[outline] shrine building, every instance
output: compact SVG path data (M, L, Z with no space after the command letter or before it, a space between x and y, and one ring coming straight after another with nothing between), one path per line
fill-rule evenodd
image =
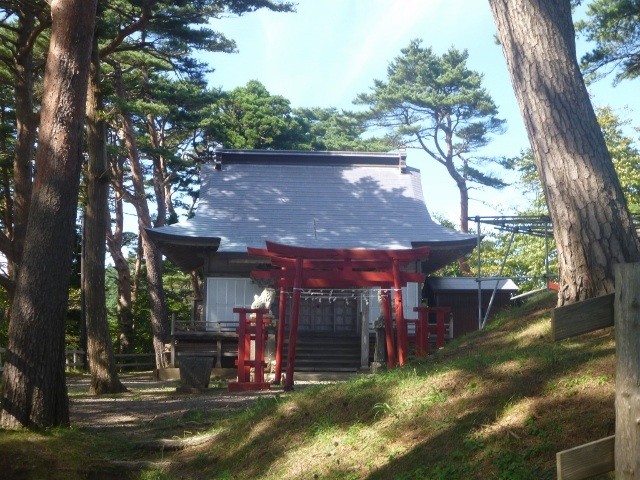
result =
M268 288L274 288L276 301L270 306L275 319L285 319L284 331L289 330L294 289L298 294L296 370L349 370L367 367L372 358L372 343L376 322L381 318L380 289L390 288L394 297L401 291L403 318L416 318L413 308L420 305L424 277L468 253L476 246L477 238L439 225L428 214L419 169L406 166L406 153L316 152L218 149L210 162L202 164L200 196L195 217L179 223L146 231L166 257L184 271L201 270L204 279L201 298L194 298L192 318L175 320L172 331L178 348L214 348L219 366L232 366L237 319L233 307L248 306ZM314 274L323 279L300 284L296 290L277 273L277 264L266 252L268 244L292 252L350 252L341 261L340 274ZM400 264L402 288L394 288L383 272L370 272L381 251L398 252L404 250L416 252ZM359 250L377 252L366 257L371 269L362 267L363 275L353 276L350 263ZM289 337L286 332L277 342L286 343ZM278 311L284 304L287 312Z

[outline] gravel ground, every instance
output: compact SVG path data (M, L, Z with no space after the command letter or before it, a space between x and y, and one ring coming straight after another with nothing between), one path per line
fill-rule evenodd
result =
M70 377L68 381L70 400L70 419L73 426L101 429L115 428L134 431L153 429L163 422L174 423L180 418L188 419L193 412L222 413L246 408L258 399L288 394L279 386L266 391L229 393L226 388L226 379L221 379L212 383L207 391L200 393L177 393L176 388L180 385L179 381L158 381L153 379L151 372L121 376L121 380L130 392L114 395L92 396L88 394L89 379L87 375ZM345 379L346 375L301 375L296 381L296 390L317 383L331 383Z
M122 382L130 392L114 395L92 396L88 394L89 382L88 376L70 379L68 385L70 396L70 416L71 424L79 427L102 428L138 428L155 424L165 419L169 420L184 416L187 412L195 410L208 411L228 411L246 408L259 398L270 397L283 393L281 388L258 392L229 393L225 388L221 388L222 384L212 384L210 389L201 393L178 393L175 388L179 386L179 381L157 381L152 379L151 373L120 377Z

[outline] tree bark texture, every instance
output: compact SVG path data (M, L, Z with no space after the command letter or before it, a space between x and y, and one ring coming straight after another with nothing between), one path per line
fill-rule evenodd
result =
M118 393L127 390L120 381L117 372L107 317L105 277L106 240L110 218L108 205L109 187L109 173L106 146L106 123L100 116L102 105L100 62L97 41L94 38L87 103L87 135L88 159L86 180L87 190L84 225L84 247L82 251L83 271L82 287L84 295L85 316L87 336L87 358L91 377L90 394Z
M614 288L613 263L640 261L639 244L623 194L576 59L575 36L571 15L570 0L489 0L517 99L523 116L554 228L554 235L557 247L560 279L559 306L611 292Z
M616 264L615 271L615 281L616 287L614 308L616 352L616 395L615 462L616 480L640 480L640 344L638 340L640 336L640 263Z
M156 202L157 214L153 227L157 228L165 225L165 221L167 214L167 197L166 199L167 185L165 171L166 171L165 162L163 156L157 152L163 147L162 132L156 128L156 120L154 115L148 113L146 123L150 141L152 147L155 151L152 156L153 166L153 183Z
M3 374L2 410L0 414L0 425L5 428L52 426L70 424L64 365L65 323L74 239L79 179L82 160L82 129L84 121L90 55L95 21L97 0L51 0L52 29L45 78L35 175L22 264L19 270L10 321L7 357Z
M118 157L112 164L112 180L115 192L115 203L114 208L115 214L113 231L108 231L107 243L118 277L118 294L117 313L119 329L119 353L134 353L134 343L135 329L133 317L132 284L130 266L128 261L122 251L124 235L124 216L122 195L123 187L123 165L124 161L122 157Z
M151 321L153 336L153 343L157 368L163 368L169 366L163 353L165 346L168 342L170 330L162 279L162 256L159 250L147 235L146 228L152 228L151 217L147 201L145 188L144 175L140 161L133 123L128 113L122 112L120 116L122 124L122 137L130 164L131 172L131 179L134 191L128 198L136 210L139 230L139 236L145 260L148 289L150 299ZM116 77L116 88L118 95L124 98L124 92L120 81Z
M13 165L13 192L11 218L13 224L11 232L12 248L7 254L10 268L10 278L14 283L20 263L23 249L31 197L34 153L34 149L37 132L37 123L38 117L34 111L34 83L33 42L30 38L35 25L35 20L32 13L25 11L19 17L19 27L14 64L16 111L16 144Z

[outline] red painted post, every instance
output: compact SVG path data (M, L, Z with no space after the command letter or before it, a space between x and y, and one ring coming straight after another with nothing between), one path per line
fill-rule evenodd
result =
M429 354L430 348L429 338L430 336L429 325L428 321L429 317L428 308L426 307L418 307L420 310L420 318L422 330L422 338L421 338L423 353L425 356Z
M450 307L437 307L437 347L441 348L445 346L445 335L446 331L445 324L445 314L450 312Z
M254 383L264 383L264 356L265 338L264 331L265 333L263 314L262 310L256 313L255 324L255 344L253 365L254 367Z
M387 357L387 364L388 368L394 368L396 361L395 348L393 336L393 322L391 312L391 305L390 292L384 288L381 292L381 307L385 324L385 333Z
M410 344L412 340L409 331L411 325L414 324L414 334L413 339L415 346L415 353L417 357L418 355L419 346L418 342L419 342L417 334L419 327L419 321L416 319L404 318L405 329L405 333L407 341L407 356L409 356L410 348Z
M265 321L263 315L267 313L268 309L253 309L238 307L233 309L234 313L239 313L238 340L238 359L237 363L238 369L237 381L230 381L228 384L228 390L232 392L255 390L265 390L270 388L270 384L264 381L264 351L266 340L266 336ZM251 342L252 338L255 342L255 354L251 360ZM250 379L251 367L254 367L254 382ZM247 314L255 314L257 318L247 318Z
M407 335L406 326L404 321L403 310L402 292L401 289L402 285L400 277L399 260L394 257L392 266L394 286L394 297L398 346L398 363L401 367L406 363L407 351Z
M416 354L421 357L426 356L429 352L429 339L428 312L428 307L414 307L413 311L418 312L418 319L416 323Z
M251 332L252 330L250 318L245 317L247 312L244 312L243 316L243 320L245 324L243 341L244 347L244 356L243 363L244 367L243 382L250 382L251 362Z
M280 290L279 307L279 316L277 328L276 343L276 360L274 380L273 384L280 384L282 376L282 364L284 345L285 324L286 318L286 291L284 286L281 286Z
M296 270L293 289L293 300L291 312L291 316L287 362L286 376L284 390L286 391L293 390L296 347L301 293L302 284L303 262L302 256L296 259Z
M245 382L249 380L246 376L245 362L247 358L246 353L246 344L245 340L247 336L246 331L246 309L239 309L233 308L234 313L239 313L239 324L237 328L238 340L237 379L238 377L238 382Z

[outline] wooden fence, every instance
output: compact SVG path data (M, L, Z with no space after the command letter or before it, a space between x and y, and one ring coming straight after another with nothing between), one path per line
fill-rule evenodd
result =
M154 353L142 353L124 354L116 353L114 355L117 368L121 370L149 370L154 369L156 365ZM65 355L66 360L65 363L67 369L85 370L86 366L84 362L85 354L84 350L74 349L66 350Z
M116 367L121 370L150 370L155 368L155 353L142 353L140 354L115 354ZM84 351L77 349L65 350L65 365L68 370L72 369L81 370L87 369L84 362ZM0 374L3 370L3 358L6 352L5 348L0 347Z
M640 329L640 263L614 265L616 293L606 295L555 309L552 318L552 329L554 340L560 340L603 328L615 325L616 359L616 434L556 454L558 480L583 480L599 474L616 471L616 479L640 480L640 436L637 431L640 420Z

